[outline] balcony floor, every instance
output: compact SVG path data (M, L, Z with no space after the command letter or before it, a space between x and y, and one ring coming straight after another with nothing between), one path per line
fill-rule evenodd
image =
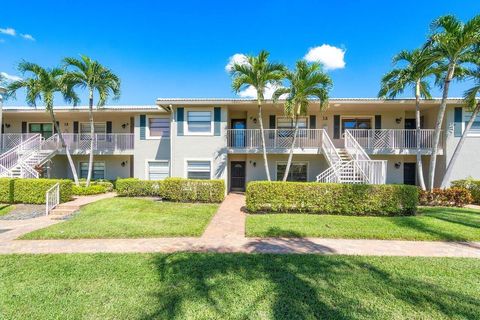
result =
M229 154L259 154L263 153L262 148L231 148L231 147L227 149L227 150ZM322 153L321 148L295 148L293 151L294 154L320 154ZM267 148L267 153L270 154L287 154L291 151L290 150L289 148Z

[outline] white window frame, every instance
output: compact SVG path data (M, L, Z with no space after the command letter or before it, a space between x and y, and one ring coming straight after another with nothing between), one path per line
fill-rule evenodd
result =
M146 136L145 134L146 139L151 140L170 139L171 134L172 136L171 123L171 119L172 118L159 115L146 115L146 126L145 130ZM167 119L169 123L169 137L161 136L151 136L150 133L150 121L148 121L152 118L158 118Z
M472 114L472 112L467 111L463 111L463 120L461 126L462 124L462 135L465 131L466 127L466 123L469 121ZM467 136L467 137L471 137L480 138L480 132L477 130L478 131L474 132L473 133L471 128L470 131ZM477 115L477 116L475 120L478 120L474 122L480 122L480 115Z
M340 130L341 134L344 134L343 125L343 119L370 119L371 126L371 130L375 128L375 122L374 120L375 116L367 115L341 115L340 118Z
M93 123L95 127L95 124L104 124L105 126L105 131L103 133L101 132L94 132L95 134L107 134L107 127L106 122L97 121ZM79 132L77 132L81 135L82 134L88 134L91 132L86 133L82 133L81 129L82 125L88 124L86 125L90 126L90 122L86 121L88 122L80 122L79 125Z
M190 162L194 161L203 162L207 161L210 162L210 178L208 179L212 180L213 178L213 159L211 158L187 158L189 159L185 159L184 166L184 177L187 178L188 178L188 164L189 160Z
M213 107L209 107L207 108L185 108L184 119L184 135L195 136L213 136L214 134L214 109ZM191 132L189 131L188 120L188 113L193 111L194 112L196 111L203 112L207 111L210 112L211 118L210 128L210 132Z
M27 122L27 133L31 133L30 130L30 124L51 124L52 126L52 135L55 134L56 129L55 128L55 124L52 122L48 122L48 121L46 122ZM60 122L59 125L60 127Z
M297 161L292 161L291 165L298 164L306 164L307 168L307 175L306 182L309 182L310 180L310 170L309 172L310 166L309 161L303 161L299 160ZM278 166L279 164L283 164L286 165L287 163L287 161L276 161L275 168L275 179L277 178L278 170ZM279 180L274 180L277 181Z
M171 165L169 160L160 160L152 159L148 159L146 160L145 161L145 178L146 180L150 180L149 169L150 168L149 163L154 162L168 163L168 174L167 178L171 176ZM151 180L154 181L162 181L160 180Z
M88 165L89 160L87 159L86 161L80 160L78 162L78 176L81 180L81 163L87 163ZM104 180L107 180L107 169L106 162L104 161L94 161L93 164L96 162L99 163L103 163L104 165ZM92 181L93 179L93 166L92 168ZM88 176L88 173L87 174ZM85 178L86 180L86 177Z
M276 119L276 129L283 130L293 130L294 128L294 126L290 128L279 128L278 123L280 119L287 119L292 121L292 126L294 123L294 122L292 118L287 116L277 116ZM310 129L309 118L308 116L302 116L298 118L302 118L305 119L306 127L304 128L298 128L301 129Z

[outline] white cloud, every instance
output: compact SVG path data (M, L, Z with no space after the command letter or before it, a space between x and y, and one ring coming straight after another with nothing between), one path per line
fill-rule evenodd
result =
M9 81L15 81L22 80L22 78L14 75L11 75L5 72L0 72L0 76L6 80Z
M34 41L35 41L35 39L32 35L28 34L21 34L21 38L22 37L27 40Z
M0 34L4 34L12 36L16 36L16 30L12 28L0 28Z
M241 98L245 98L256 99L257 95L255 87L254 87L250 85L244 90L238 93L238 94ZM268 84L265 89L264 96L265 99L271 99L273 95L273 93L280 87ZM282 99L286 98L286 94L279 97Z
M305 60L309 62L318 62L322 64L326 70L343 69L345 66L344 56L346 51L342 49L327 44L323 44L323 45L312 48L310 48L308 52L304 57Z
M239 53L237 53L230 57L229 60L228 64L225 66L225 70L229 73L232 69L234 64L245 64L247 63L247 59L246 55Z

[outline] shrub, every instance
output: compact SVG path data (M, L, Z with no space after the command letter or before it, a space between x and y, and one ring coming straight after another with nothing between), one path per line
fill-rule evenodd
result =
M16 203L44 204L46 199L46 191L50 188L57 183L60 183L60 201L65 202L71 200L72 194L72 186L73 184L71 180L51 179L14 179L13 196L13 201Z
M260 181L248 183L246 197L246 208L251 212L292 212L345 215L411 215L415 214L418 202L418 191L415 186L399 185L375 185L353 184L339 184L291 182L275 182Z
M479 204L480 204L480 180L475 180L471 178L466 179L453 181L451 183L452 188L453 187L460 188L464 188L470 191L474 203Z
M161 181L152 181L142 180L135 178L128 178L124 179L118 179L116 182L116 189L119 196L139 197L146 196L159 196Z
M420 190L419 199L421 205L436 206L451 206L462 207L472 202L472 198L469 190L462 188L455 187L447 189L434 189L431 191L424 191Z
M105 193L107 192L107 188L103 185L93 184L88 187L80 185L80 186L73 185L72 188L72 194L75 195L81 196L86 195L93 195Z
M0 178L0 203L12 203L13 201L13 195L14 179L8 178Z
M93 180L90 182L90 186L95 185L99 185L104 186L106 191L104 192L109 192L113 191L114 187L114 183L112 181L100 179L101 180ZM85 186L86 184L86 179L80 179L79 182L80 186Z
M177 178L168 178L162 181L160 194L166 200L178 202L198 202L217 203L222 202L225 196L225 184L223 180L200 180Z

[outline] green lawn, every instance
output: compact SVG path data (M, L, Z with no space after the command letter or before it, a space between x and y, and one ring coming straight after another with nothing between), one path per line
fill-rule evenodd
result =
M79 213L70 220L24 235L21 239L70 239L93 238L130 238L153 237L182 236L200 236L217 210L218 204L194 204L161 202L148 199L130 198L112 198L102 200L88 205L81 209Z
M6 204L1 204L0 202L0 216L5 215L11 211L14 207L12 205Z
M308 237L345 238L424 240L475 241L480 240L480 211L461 208L427 207L421 207L417 216L399 217L366 217L300 214L265 214L247 215L247 236L270 237Z
M0 258L0 318L5 319L320 319L476 319L480 313L480 259L328 256L312 255L183 254L137 254L5 255Z

